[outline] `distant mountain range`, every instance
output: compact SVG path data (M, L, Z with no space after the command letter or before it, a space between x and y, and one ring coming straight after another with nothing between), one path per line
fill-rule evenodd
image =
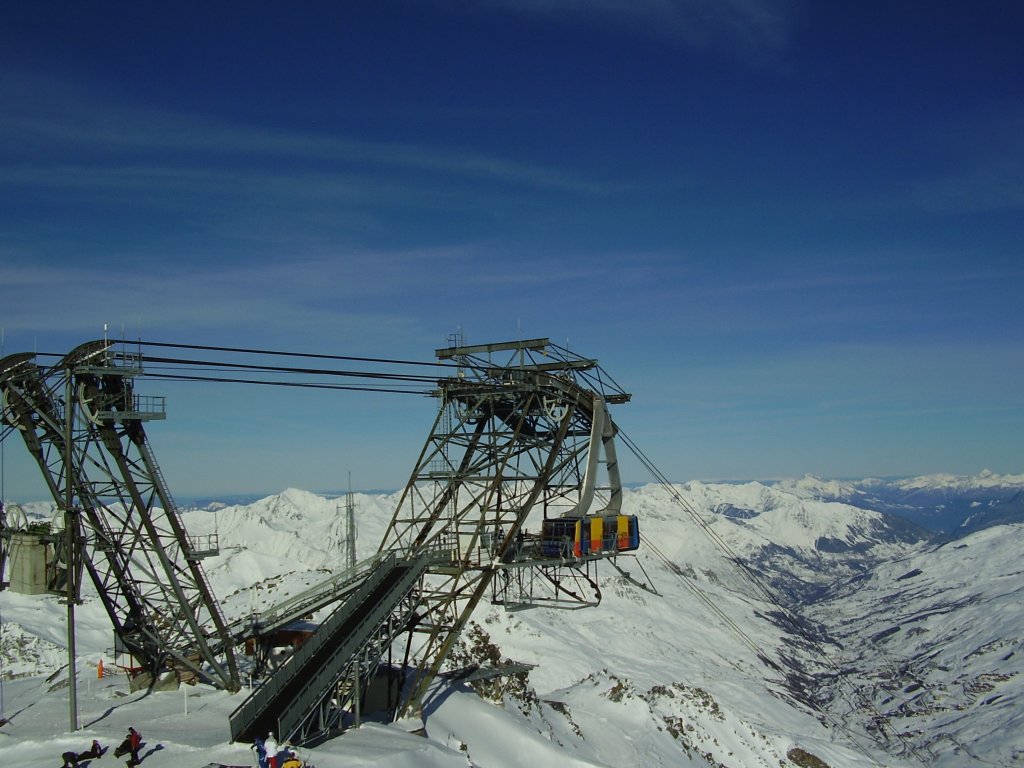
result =
M781 480L772 484L802 497L840 502L885 513L905 520L930 532L941 540L953 539L992 525L1024 521L1024 475L999 475L986 470L977 475L965 476L942 474L906 478L868 479L842 481L824 480L809 475L797 480Z
M934 474L921 476L853 479L823 479L810 474L798 479L710 483L706 485L742 485L748 482L758 482L793 494L801 498L837 502L875 511L906 521L905 535L923 537L933 536L940 540L959 537L992 525L1024 521L1024 474L1002 475L985 470L975 475ZM214 497L182 497L177 500L185 507L210 509L220 506L241 506L255 503L267 495L241 493ZM359 492L364 495L387 496L394 493L395 489L365 490ZM315 491L317 495L327 498L341 498L346 491ZM746 513L740 508L732 511L722 508L721 513L741 516ZM632 484L633 489L646 484Z

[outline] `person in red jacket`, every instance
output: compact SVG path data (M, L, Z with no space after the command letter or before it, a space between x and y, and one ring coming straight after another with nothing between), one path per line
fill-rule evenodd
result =
M131 757L130 763L133 767L140 763L138 752L141 745L141 734L132 727L129 728L130 747Z

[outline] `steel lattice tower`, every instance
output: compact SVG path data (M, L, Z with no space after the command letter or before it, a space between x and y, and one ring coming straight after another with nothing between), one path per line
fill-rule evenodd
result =
M134 378L141 373L141 356L117 349L107 341L93 341L77 348L52 368L37 365L34 355L18 354L0 360L3 430L19 432L39 467L58 508L65 510L77 531L78 553L113 624L116 639L154 677L171 670L183 677L194 676L232 692L240 687L234 652L223 617L200 564L205 549L189 539L146 437L143 422L164 417L164 399L134 394Z
M614 445L615 427L607 411L608 404L628 401L629 396L603 376L595 361L579 358L543 339L437 350L437 358L459 362L458 375L439 381L440 411L380 546L382 550L398 550L410 557L428 555L431 563L421 589L419 614L411 632L421 637L413 683L399 714L415 712L477 604L490 590L507 597L515 575L530 569L567 600L586 601L577 588L564 588L563 578L579 579L585 564L531 559L524 551L526 518L580 516L592 514L618 515L622 494Z

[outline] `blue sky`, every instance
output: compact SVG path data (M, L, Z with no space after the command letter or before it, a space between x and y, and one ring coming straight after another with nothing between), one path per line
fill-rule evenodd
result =
M635 398L615 412L622 429L673 479L844 476L1024 471L1024 311L1021 300L1024 255L1024 7L1015 2L830 4L791 0L383 0L373 3L20 3L4 9L0 30L0 314L5 352L63 352L109 329L150 340L426 360L459 328L471 344L543 335L594 358ZM149 383L147 393L168 395L169 418L147 431L178 495L344 488L391 488L403 486L432 421L436 402L409 396L265 391L241 387ZM4 493L11 498L41 497L44 488L20 443L4 445ZM630 461L627 481L650 479Z

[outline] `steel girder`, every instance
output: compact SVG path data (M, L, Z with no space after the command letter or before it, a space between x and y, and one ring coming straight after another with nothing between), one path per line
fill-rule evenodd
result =
M461 366L457 376L438 382L441 407L430 434L383 539L380 550L398 550L409 556L428 551L432 563L420 595L420 612L413 630L421 637L412 684L401 705L399 715L420 711L425 695L473 611L513 553L532 512L535 518L619 513L621 488L614 448L615 427L607 411L608 402L625 402L630 396L593 376L597 363L578 358L542 340L439 350L438 357L456 359ZM510 351L511 359L501 366L493 363L493 354ZM565 566L537 561L532 567L557 569Z
M118 350L104 340L81 345L53 368L39 368L30 355L15 355L0 361L0 384L5 422L19 432L39 466L56 503L63 510L70 495L73 517L84 528L84 563L124 648L154 676L174 668L231 691L240 687L234 651L223 617L192 547L141 425L146 418L163 418L162 410L151 410L133 391L133 376L140 372L137 357Z

